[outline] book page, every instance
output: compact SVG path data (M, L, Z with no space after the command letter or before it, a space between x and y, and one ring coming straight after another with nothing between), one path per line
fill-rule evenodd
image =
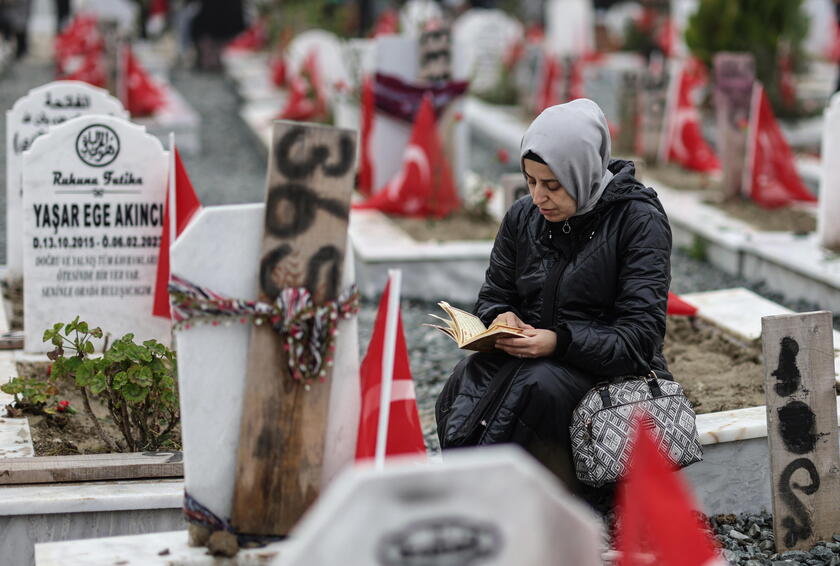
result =
M453 307L447 303L442 301L440 305L450 316L459 332L459 344L461 344L470 338L488 330L478 317L460 309Z

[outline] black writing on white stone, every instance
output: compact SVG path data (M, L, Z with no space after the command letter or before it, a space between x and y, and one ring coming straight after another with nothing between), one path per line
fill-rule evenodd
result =
M53 93L48 91L46 94L46 98L44 104L49 107L56 109L76 109L80 110L89 108L91 103L89 95L79 93L73 94L66 94L60 97L56 95L54 98Z
M115 131L107 126L100 124L93 124L83 129L79 134L76 141L76 153L81 160L88 165L95 167L105 167L114 161L120 152L120 140Z
M163 227L163 203L109 203L87 203L83 204L73 203L33 203L36 228L42 228L51 229L55 235L59 229L80 227L91 228L134 227Z

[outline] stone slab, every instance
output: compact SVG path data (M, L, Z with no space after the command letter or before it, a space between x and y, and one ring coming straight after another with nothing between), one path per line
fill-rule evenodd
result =
M270 100L254 101L243 104L240 111L241 117L258 141L260 146L268 153L271 141L272 122L279 113L283 109L287 95L275 101Z
M5 516L38 514L85 513L105 511L117 511L155 509L180 509L182 505L184 482L178 479L167 479L151 481L119 481L55 484L51 485L45 484L0 487L0 517Z
M177 146L181 154L192 155L199 154L201 150L201 120L199 115L180 93L168 83L162 83L165 99L165 105L149 117L135 118L131 121L137 124L146 127L147 131L158 138L167 147L169 133L174 133Z
M35 455L28 422L28 418L18 418L0 417L0 476L3 468L2 458L30 457Z
M131 536L125 536L63 542L43 543L35 545L35 566L110 566L117 564L128 566L168 566L177 564L179 566L216 566L222 563L230 565L247 566L268 565L283 554L289 543L285 542L272 543L263 548L242 550L234 560L218 559L208 555L205 547L190 547L187 543L187 532L184 530Z
M449 300L460 302L473 302L483 281L493 244L492 240L453 242L417 242L398 228L379 211L351 211L349 231L356 258L357 284L363 296L370 298L377 297L386 282L388 269L398 268L403 270L402 296L437 302L445 297Z

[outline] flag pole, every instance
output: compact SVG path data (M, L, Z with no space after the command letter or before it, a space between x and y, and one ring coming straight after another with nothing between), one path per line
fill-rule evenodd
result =
M382 359L382 370L381 391L375 455L375 463L376 469L383 469L384 465L391 404L393 376L397 332L399 317L399 307L401 280L401 269L389 270L389 292L385 331L384 349Z
M169 211L169 242L170 248L174 243L177 236L176 229L176 194L176 149L174 132L169 132L169 146L170 150L169 159L169 178L167 195Z

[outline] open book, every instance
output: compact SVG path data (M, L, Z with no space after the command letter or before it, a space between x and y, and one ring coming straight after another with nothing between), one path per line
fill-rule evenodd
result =
M448 320L434 314L430 315L446 324L446 327L433 324L423 324L442 331L453 339L457 344L459 348L485 352L493 350L497 337L519 337L525 335L521 329L501 324L493 324L488 330L476 315L451 306L445 300L437 303L451 319Z

